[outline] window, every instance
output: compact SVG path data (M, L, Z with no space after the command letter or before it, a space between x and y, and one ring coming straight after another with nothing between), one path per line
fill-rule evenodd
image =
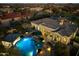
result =
M56 38L53 40L56 41Z
M52 37L52 35L49 36Z
M38 30L40 30L39 26L38 25Z
M66 38L63 38L64 42L68 41L66 39Z
M57 41L60 41L60 37L58 35L57 37Z

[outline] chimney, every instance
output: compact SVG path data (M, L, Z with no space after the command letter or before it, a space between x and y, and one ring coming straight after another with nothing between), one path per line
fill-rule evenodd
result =
M65 20L64 18L60 18L59 24L62 25L64 24Z

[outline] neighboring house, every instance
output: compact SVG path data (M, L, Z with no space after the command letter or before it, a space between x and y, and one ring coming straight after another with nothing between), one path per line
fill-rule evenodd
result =
M42 32L42 34L45 40L46 38L48 42L49 40L50 42L53 41L60 42L64 44L69 44L71 39L73 39L75 36L77 32L77 26L73 23L72 23L69 21L63 18L61 18L57 20L55 19L56 20L49 18L45 18L41 19L34 21L31 22L32 26L36 27L34 28L37 29Z
M20 12L16 13L12 12L14 13L6 13L2 16L0 17L1 19L1 21L7 21L5 20L9 21L11 19L12 20L13 19L18 21L19 20L22 18L25 18L31 16L31 14L27 13L18 13Z
M9 48L14 45L13 44L13 43L16 39L17 41L17 38L21 35L18 33L14 33L16 34L10 34L6 35L2 41L2 45L3 44L5 48Z
M0 18L4 20L8 19L12 19L16 20L22 17L21 13L6 13ZM23 16L24 16L24 15L23 14Z
M1 20L1 24L2 22L1 26L4 27L10 27L10 21L13 19L7 19L5 20Z
M52 13L52 10L48 9L44 10L49 13Z
M35 8L30 8L31 11L42 11L44 9L41 7L33 7Z
M7 27L8 26L9 28L10 24L10 20L11 22L13 18L14 21L18 21L28 18L26 17L30 17L30 14L24 13L5 13L4 15L0 17L0 21L1 21L3 27Z
M0 8L0 10L4 12L11 13L13 12L13 9L8 7L2 7L4 8Z

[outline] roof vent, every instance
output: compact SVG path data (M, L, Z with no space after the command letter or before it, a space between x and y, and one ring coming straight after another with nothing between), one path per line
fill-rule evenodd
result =
M64 19L60 20L59 24L62 25L64 24L64 20L62 20Z

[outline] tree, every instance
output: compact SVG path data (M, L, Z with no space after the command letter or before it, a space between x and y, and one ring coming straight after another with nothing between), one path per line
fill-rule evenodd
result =
M67 51L67 46L63 44L62 44L59 42L55 44L55 55L58 56L63 55L67 55L68 54Z
M1 20L0 22L0 26L2 24Z
M19 6L15 6L14 8L13 6L13 11L16 12L21 12L22 11L20 7Z

